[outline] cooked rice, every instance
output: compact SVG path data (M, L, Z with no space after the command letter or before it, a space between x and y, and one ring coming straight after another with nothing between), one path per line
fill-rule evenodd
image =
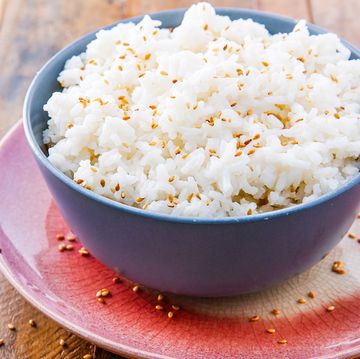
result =
M160 28L161 23L145 16L139 24L122 23L109 30L101 30L83 53L68 60L58 79L64 88L62 92L55 92L44 107L49 115L48 128L44 132L44 143L49 146L49 161L80 185L118 202L152 211L182 216L209 217L244 216L286 207L309 201L337 188L359 173L357 159L360 153L360 60L349 60L350 52L334 34L310 36L305 21L299 21L291 33L271 35L264 26L250 20L231 21L228 17L216 15L214 10L208 3L199 3L188 10L181 25L173 30Z

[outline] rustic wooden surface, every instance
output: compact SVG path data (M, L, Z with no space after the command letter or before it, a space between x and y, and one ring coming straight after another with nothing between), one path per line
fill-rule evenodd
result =
M0 0L0 138L20 118L23 100L26 90L33 76L46 60L66 44L80 36L99 27L122 18L178 7L186 7L195 2L190 0L79 0L75 1L55 0ZM36 310L21 297L0 274L0 338L4 339L5 345L0 348L0 357L21 359L28 358L81 358L88 352L100 359L120 358L92 345L65 330ZM275 12L297 18L304 18L339 34L354 44L360 47L360 22L358 18L360 11L360 0L214 0L209 2L216 6L245 7ZM33 329L28 323L29 319L34 319L38 325ZM8 331L7 323L13 323L17 331ZM58 344L62 337L68 345L63 348Z

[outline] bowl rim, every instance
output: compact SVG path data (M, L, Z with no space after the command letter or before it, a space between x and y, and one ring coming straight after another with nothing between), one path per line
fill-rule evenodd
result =
M354 187L360 183L360 173L348 181L338 188L323 195L316 199L289 207L272 211L245 216L223 217L199 217L177 216L155 212L148 211L118 202L86 189L76 183L57 168L49 161L47 156L42 151L35 138L31 124L30 106L35 95L35 88L41 75L56 59L60 57L66 52L76 48L78 44L90 39L99 31L109 29L120 23L135 22L139 22L146 15L141 15L133 17L122 19L111 24L101 27L78 38L54 54L41 68L34 77L28 89L24 100L23 111L23 120L26 138L36 159L55 177L73 190L84 196L88 199L113 209L125 212L130 215L138 215L150 219L176 223L199 224L219 224L250 223L270 220L299 213L327 202L333 200ZM284 22L288 24L295 25L298 21L290 17L262 11L242 8L222 7L215 7L216 13L223 16L236 15L240 18L244 17L251 18L255 15L267 19ZM168 10L147 14L152 17L169 17L175 15L183 15L187 8L178 8L180 9ZM353 53L360 59L360 50L339 36L342 43ZM307 22L308 28L318 34L322 34L330 32L323 28L311 23Z

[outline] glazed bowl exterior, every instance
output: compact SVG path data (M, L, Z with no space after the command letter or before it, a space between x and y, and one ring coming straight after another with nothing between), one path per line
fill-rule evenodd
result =
M42 143L42 132L46 127L48 117L42 108L54 91L61 91L56 79L67 59L84 51L87 44L95 38L95 32L81 38L59 52L38 72L28 91L24 106L24 123L26 135L39 167L56 203L67 222L83 244L99 260L117 272L140 284L166 292L199 296L229 296L258 290L274 285L307 269L322 259L340 240L348 230L357 212L360 198L360 179L359 175L341 188L309 203L277 211L245 217L212 219L175 217L153 213L127 206L100 196L79 186L53 166L46 157L46 150ZM217 13L228 16L232 19L249 18L264 24L271 33L291 31L295 23L292 19L271 14L241 9L217 9ZM181 9L153 14L153 18L161 20L164 27L179 26L185 11ZM360 52L347 43L343 42L352 52L352 58L360 58ZM318 34L326 32L314 25L308 25L311 33ZM125 21L139 22L143 17L136 17Z

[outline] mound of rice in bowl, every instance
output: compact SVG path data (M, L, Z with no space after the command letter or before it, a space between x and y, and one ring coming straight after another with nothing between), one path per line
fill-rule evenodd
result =
M49 148L49 160L78 184L116 201L152 211L181 216L210 217L243 216L282 208L309 201L337 188L360 172L356 161L360 153L360 60L349 60L350 53L333 33L310 37L305 21L300 21L291 33L271 35L264 26L250 20L231 21L228 17L216 15L214 9L208 3L200 3L187 10L181 25L173 30L160 28L161 23L145 16L139 24L120 24L109 30L98 31L96 40L89 43L85 52L68 60L58 79L64 91L54 93L44 108L49 114L48 128L44 132L44 142Z

